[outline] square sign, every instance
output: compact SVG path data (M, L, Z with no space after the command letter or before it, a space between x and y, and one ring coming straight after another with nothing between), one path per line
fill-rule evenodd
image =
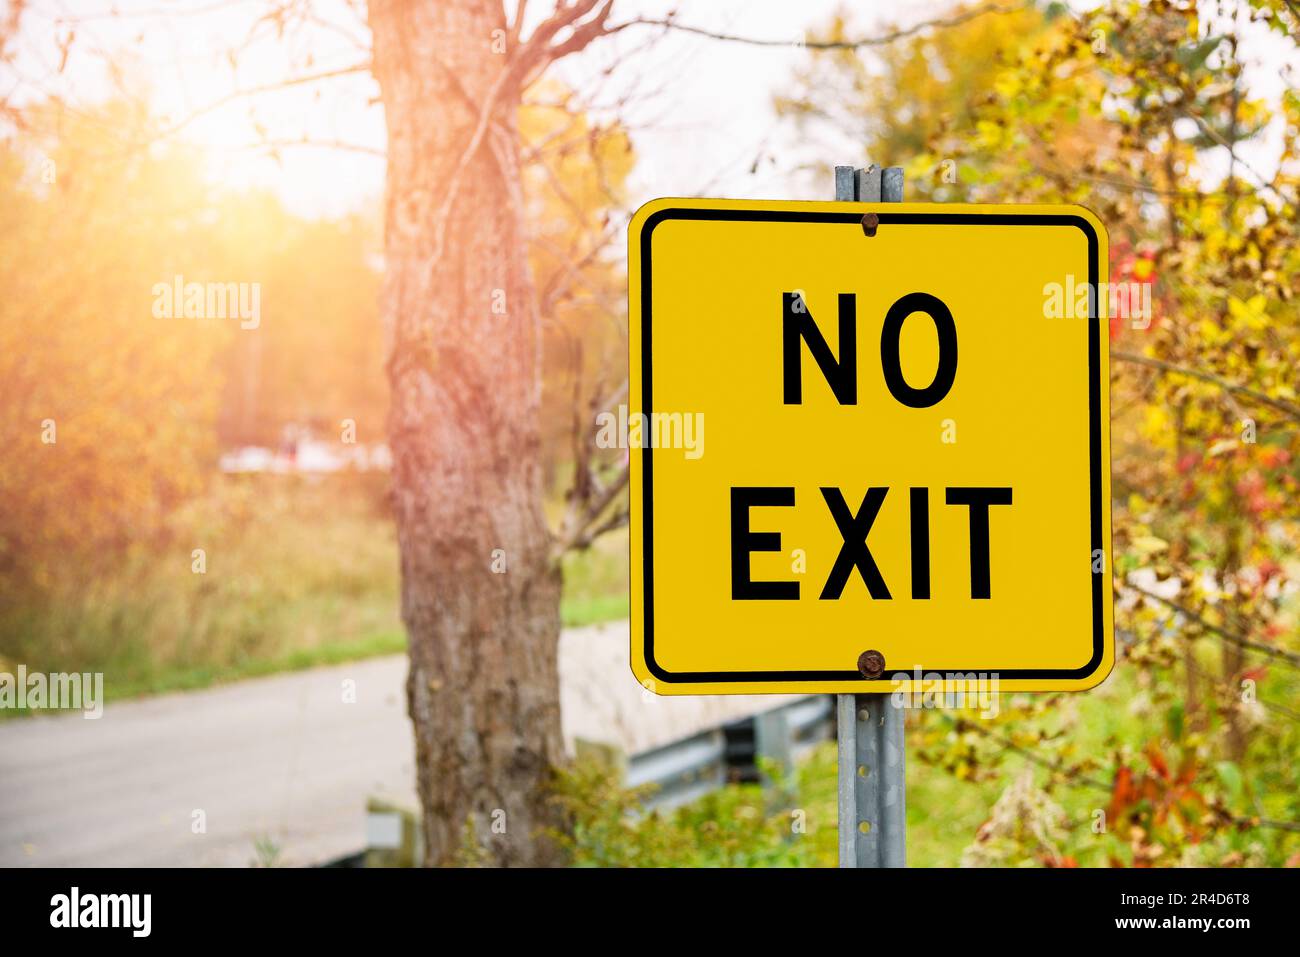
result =
M665 199L641 207L629 228L630 379L626 434L631 464L632 667L644 687L661 694L948 691L984 681L995 691L1083 690L1102 682L1113 664L1105 229L1083 207L833 203Z

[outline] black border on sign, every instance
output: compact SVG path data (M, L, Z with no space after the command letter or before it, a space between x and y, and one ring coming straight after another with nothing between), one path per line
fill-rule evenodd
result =
M640 231L641 275L641 409L648 415L652 410L652 296L651 239L655 227L668 220L694 220L860 224L861 212L672 208L655 212L647 218ZM669 672L654 659L653 551L653 486L651 449L642 448L643 534L644 659L648 670L665 683L683 683L867 681L857 670L706 672ZM1099 240L1093 227L1084 217L1070 214L1006 213L944 213L886 212L873 205L882 227L890 224L1067 226L1078 228L1087 238L1089 280L1092 289L1099 289ZM1089 384L1090 492L1092 551L1103 549L1100 352L1101 328L1095 305L1087 321ZM1080 679L1093 675L1104 657L1105 642L1103 576L1092 573L1093 654L1088 663L1077 669L1041 669L947 668L941 671L920 668L922 674L997 673L1000 680L1027 679Z

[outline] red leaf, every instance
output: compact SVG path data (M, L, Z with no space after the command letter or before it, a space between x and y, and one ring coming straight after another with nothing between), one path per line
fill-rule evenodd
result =
M1134 783L1133 773L1129 767L1121 765L1116 771L1112 791L1112 799L1108 814L1111 819L1117 820L1127 808L1133 805L1138 800L1138 793Z
M1151 741L1145 750L1146 755L1151 766L1161 778L1168 779L1170 776L1168 767L1163 756L1160 752L1156 743Z

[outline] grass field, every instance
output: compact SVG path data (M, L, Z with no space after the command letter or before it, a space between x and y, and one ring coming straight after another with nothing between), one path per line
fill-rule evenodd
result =
M55 599L37 608L19 609L0 622L0 665L25 663L29 671L103 671L108 700L150 693L201 688L215 683L405 651L405 638L398 612L398 557L394 526L385 513L385 476L339 474L317 480L282 476L221 476L208 495L177 514L164 541L127 555L111 575L84 582L70 568L56 585ZM627 615L627 538L625 530L607 536L588 552L567 557L562 615L566 627L608 620ZM195 573L193 550L203 549L204 572Z

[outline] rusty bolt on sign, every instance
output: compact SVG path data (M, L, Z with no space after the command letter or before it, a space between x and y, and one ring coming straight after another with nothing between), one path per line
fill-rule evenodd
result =
M879 215L873 212L869 212L864 215L861 221L862 229L866 237L875 237L879 224Z
M878 679L885 671L885 660L883 654L875 650L867 650L860 655L858 661L858 668L863 677L869 680Z

